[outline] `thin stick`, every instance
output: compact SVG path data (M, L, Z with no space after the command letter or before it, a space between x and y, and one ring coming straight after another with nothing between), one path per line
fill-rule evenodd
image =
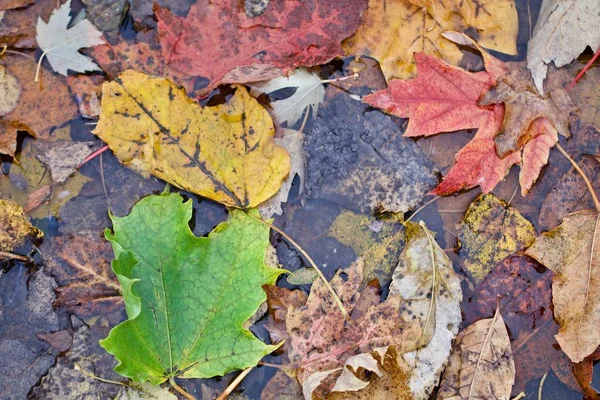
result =
M89 372L82 368L79 364L75 364L75 369L81 372L89 377L102 382L111 384L120 385L125 387L129 387L133 389L137 389L130 386L124 382L115 381L99 377Z
M0 258L6 258L18 260L26 262L29 261L29 258L25 256L20 255L8 252L0 251Z
M358 73L354 73L354 74L347 76L331 79L325 79L320 81L320 83L331 83L344 81L352 78L356 79L360 76L359 75Z
M190 400L196 400L193 396L188 393L176 383L174 377L170 377L169 381L171 385L173 388L187 399Z
M348 319L348 313L340 299L323 274L311 257L304 251L300 245L284 232L282 230L271 224L266 222L248 212L247 214L261 223L269 227L275 231L280 234L294 246L306 259L309 263L315 270L331 294L334 300L338 306L341 312L344 319Z
M414 216L425 208L432 203L441 198L441 196L437 196L432 199L416 210L405 222L409 222Z
M593 199L596 208L600 213L600 202L591 183L588 178L584 172L567 152L557 142L556 147L570 162L583 179Z
M254 367L251 367L246 369L236 377L225 390L222 394L218 396L215 400L225 400L241 382L250 372L253 368Z
M600 55L600 49L598 49L592 59L585 65L583 69L574 79L566 88L567 91L571 90L573 87L581 78L592 65L595 61Z
M525 392L521 392L521 393L511 400L519 400L525 398L526 396Z
M100 154L109 149L108 145L105 145L105 146L95 151L83 160L77 167L77 169L81 168L81 166L82 166Z
M111 211L112 207L111 208L111 203L107 188L105 181L103 169L103 158L101 152L100 154L99 163L101 180L104 192L107 201L109 213Z
M288 365L277 364L260 361L259 360L259 365L272 368L284 370L288 369L292 369L294 368Z
M542 391L545 380L548 374L547 372L542 378L539 385L538 392L538 400L542 400Z

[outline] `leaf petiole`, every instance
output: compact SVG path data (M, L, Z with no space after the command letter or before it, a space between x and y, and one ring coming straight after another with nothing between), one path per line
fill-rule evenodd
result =
M599 213L600 211L600 202L590 181L584 172L570 155L557 142L556 147L570 162L583 179L592 197L596 208Z
M172 375L169 379L169 382L172 387L179 393L187 399L190 400L196 400L193 396L188 393L176 383L175 379Z

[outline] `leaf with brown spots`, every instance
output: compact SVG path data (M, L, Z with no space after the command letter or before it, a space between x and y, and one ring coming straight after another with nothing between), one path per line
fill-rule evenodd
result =
M525 62L506 63L510 72L499 79L498 84L487 92L478 103L482 105L488 105L500 103L504 103L506 108L504 120L502 128L495 138L497 152L500 157L504 157L508 154L521 148L527 140L526 135L532 123L539 118L546 118L558 133L566 137L570 137L569 128L569 117L571 112L576 110L575 106L564 87L572 78L565 70L551 70L546 86L548 95L544 98L539 95L535 87L529 71L526 68Z
M243 2L236 0L201 0L192 6L187 17L182 18L172 15L168 9L155 6L159 33L164 58L175 68L187 74L203 76L209 80L209 87L213 87L233 68L261 64L268 68L276 67L288 70L297 66L312 66L322 64L343 54L340 42L355 32L360 23L361 16L367 5L367 0L347 0L329 1L307 0L300 1L272 0L262 15L249 18L245 12Z
M502 316L497 308L493 318L480 320L460 332L458 336L441 384L437 399L450 399L454 400L469 399L504 400L509 398L515 377L515 369L509 337Z
M37 48L36 38L36 20L40 17L47 21L59 1L34 1L28 2L22 1L23 5L28 7L10 9L11 5L15 5L18 1L10 0L8 6L8 11L5 11L4 15L0 23L0 42L2 45L6 44L10 47L21 49L33 49ZM5 1L3 1L0 10L4 7ZM34 75L28 75L30 79ZM28 6L27 3L34 3ZM5 54L3 59L7 59Z
M228 103L212 107L201 107L186 95L184 90L169 80L154 77L131 70L125 72L112 82L104 84L101 117L94 133L105 141L121 162L145 176L152 174L176 186L233 207L250 208L262 203L277 192L290 170L290 157L286 150L276 144L273 139L275 132L272 120L267 111L241 86L237 87L236 93Z
M600 250L598 246L600 239L600 218L597 211L585 210L564 216L562 224L539 236L526 253L554 272L552 290L555 317L561 327L555 339L573 362L579 362L596 350L600 343L600 337L597 333L597 328L600 323L600 262Z
M38 238L43 236L43 233L31 224L26 218L21 207L17 203L7 200L0 200L0 252L11 252L15 248L23 243L27 237Z
M94 316L110 314L123 308L121 292L118 282L111 268L112 253L110 244L103 240L97 239L93 240L85 237L77 236L65 236L52 239L52 248L47 251L45 259L47 270L56 280L58 284L56 305L65 307L80 318L87 319Z

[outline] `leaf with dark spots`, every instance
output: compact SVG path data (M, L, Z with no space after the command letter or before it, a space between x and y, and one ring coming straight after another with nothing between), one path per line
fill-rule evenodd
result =
M411 141L402 137L400 130L389 117L375 110L369 111L368 106L354 100L343 92L329 98L324 106L320 109L312 129L305 135L305 149L307 156L307 191L311 197L321 198L334 201L346 208L367 213L379 211L406 212L420 203L420 199L437 184L437 175L432 163L422 151Z
M179 187L230 206L248 208L256 206L275 194L290 171L290 155L274 142L274 125L268 113L242 86L238 87L235 94L228 103L202 108L171 81L130 70L125 72L112 82L104 84L101 117L94 133L106 142L121 162L145 176L152 174Z
M341 41L354 33L360 24L362 12L366 9L367 0L350 0L328 1L308 0L300 1L272 0L260 16L247 17L243 1L233 0L201 0L192 6L186 18L175 17L168 9L155 6L160 40L164 57L172 66L187 74L203 76L209 80L209 87L214 87L230 71L238 67L262 64L259 69L280 68L287 71L297 66L312 66L322 64L342 54ZM249 82L257 78L245 78L237 83Z

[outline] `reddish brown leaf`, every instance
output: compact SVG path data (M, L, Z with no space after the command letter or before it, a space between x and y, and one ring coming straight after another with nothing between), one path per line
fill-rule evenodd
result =
M56 280L59 286L57 290L57 306L63 306L76 315L84 319L99 314L106 315L122 309L122 300L119 285L111 268L110 261L113 257L110 245L104 240L93 240L83 237L73 237L66 236L56 238L53 242L52 250L48 252L46 263L49 272Z
M488 118L488 110L477 105L477 101L484 92L493 86L494 78L486 72L471 73L457 67L452 66L436 58L422 53L415 53L418 73L416 78L408 80L392 80L387 89L381 90L365 97L364 101L372 106L380 108L386 112L404 118L410 118L406 131L403 136L428 136L443 132L449 132L464 129L477 128L485 124Z
M209 81L209 87L213 86L229 71L235 68L255 64L267 64L287 70L300 65L307 66L322 64L342 54L341 41L355 32L361 22L361 16L367 5L367 0L347 0L329 1L307 0L301 1L271 0L263 15L251 18L246 15L243 3L237 0L201 0L191 8L187 18L174 17L168 9L155 6L160 40L164 57L171 65L184 73L206 77Z
M53 349L58 350L58 352L64 352L68 350L71 346L73 341L73 337L68 330L62 330L55 332L38 334L37 337L47 342L51 345Z
M600 349L597 349L596 351L574 366L573 371L575 378L581 389L586 400L600 400L600 393L592 387L593 369L594 362L600 359Z
M501 160L497 155L495 148L494 137L501 127L504 114L504 106L498 105L491 111L486 110L488 119L480 128L472 140L455 155L456 162L438 186L431 193L439 196L446 195L465 189L469 189L476 186L481 186L482 193L490 193L494 188L508 173L512 165L521 161L520 152L515 152Z
M269 312L265 327L269 333L272 343L279 343L290 338L286 330L286 317L289 306L300 307L306 303L307 296L302 290L292 290L266 284L263 288L267 295L267 301ZM284 342L282 348L287 350L287 342Z
M17 130L25 130L38 138L47 139L51 128L59 126L72 119L77 117L77 108L70 96L66 82L63 77L57 76L47 72L42 73L42 84L34 81L36 62L32 59L19 55L8 55L3 58L6 68L21 82L22 90L20 99L15 109L4 117L5 121L0 128L5 129L0 133L0 137L13 137Z
M551 121L543 117L535 120L530 126L526 136L527 141L522 150L522 164L519 179L522 196L526 195L537 179L542 169L548 162L550 150L558 141L558 134Z
M30 3L29 1L15 0L9 0L7 6L8 6L0 24L0 44L6 44L10 47L24 49L32 49L37 48L36 35L36 23L39 16L47 21L53 10L57 5L57 1L38 1L26 8L16 8L11 10L11 4L22 3ZM4 9L4 2L3 0L0 10Z
M13 9L18 8L24 7L34 3L35 0L4 0L0 6L0 11L5 11Z

